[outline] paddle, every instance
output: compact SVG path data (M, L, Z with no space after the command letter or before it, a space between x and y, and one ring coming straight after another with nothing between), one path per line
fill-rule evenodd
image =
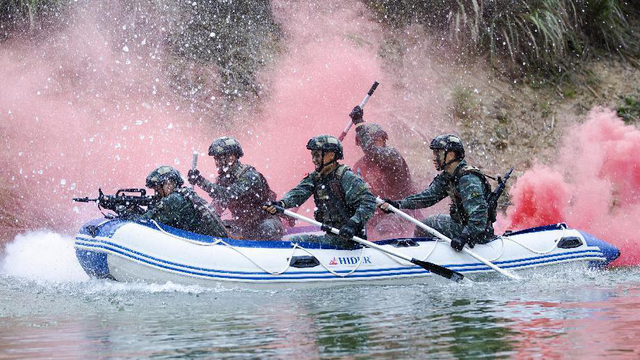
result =
M385 248L381 246L355 236L351 239L360 244L380 251L390 255L395 256L419 266L432 273L446 278L456 282L461 282L464 278L464 276L458 272L446 268L429 262L418 260L408 256ZM323 231L327 231L337 235L339 234L339 230L306 217L285 209L279 206L275 205L276 210L286 215L309 223L320 227Z
M387 209L393 212L433 235L449 243L452 243L450 239L434 229L426 225L414 218L389 204ZM478 260L503 275L513 279L520 280L520 277L505 270L500 268L486 259L477 254L465 246L463 249L464 252ZM386 202L378 197L375 202L380 205Z
M366 104L373 93L376 89L379 84L376 80L374 83L363 100L360 104L359 106L363 109ZM347 125L345 129L339 137L339 141L343 141L353 124L354 123L350 120Z

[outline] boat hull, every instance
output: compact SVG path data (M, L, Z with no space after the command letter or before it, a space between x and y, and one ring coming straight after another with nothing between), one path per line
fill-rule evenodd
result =
M213 238L183 231L155 223L144 223L102 219L85 224L76 237L75 249L79 262L90 276L128 282L163 283L170 282L190 285L265 288L320 287L354 284L397 284L426 283L446 280L408 262L369 248L342 250L326 245L285 241L251 241ZM505 235L485 245L477 245L473 251L509 271L522 272L551 267L568 266L580 268L605 266L620 254L614 247L590 235L559 224ZM377 244L420 260L429 261L459 272L471 279L501 278L498 273L466 254L454 252L445 242L425 238L383 240Z

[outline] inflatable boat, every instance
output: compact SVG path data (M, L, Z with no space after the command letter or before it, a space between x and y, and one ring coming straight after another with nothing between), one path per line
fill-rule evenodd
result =
M78 260L86 273L95 278L106 278L122 282L173 283L207 286L229 285L233 286L277 288L331 286L342 284L381 284L424 283L441 278L416 265L372 248L363 247L351 250L343 250L329 245L291 241L297 233L320 231L314 227L291 228L283 241L240 240L211 237L188 232L153 222L139 222L105 218L93 220L84 225L76 236L75 247ZM475 246L473 250L502 269L520 273L528 271L569 266L581 268L606 266L620 255L617 248L587 233L569 228L564 224L556 224L503 234L487 244ZM378 245L423 261L428 261L458 272L471 280L490 277L501 277L494 270L466 254L453 251L447 243L430 238L398 238L378 241Z

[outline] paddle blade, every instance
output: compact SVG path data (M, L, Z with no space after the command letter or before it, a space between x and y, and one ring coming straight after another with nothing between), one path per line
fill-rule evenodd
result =
M411 262L435 274L446 278L456 282L461 282L465 277L460 273L449 269L435 264L430 262L427 262L415 259L412 259Z

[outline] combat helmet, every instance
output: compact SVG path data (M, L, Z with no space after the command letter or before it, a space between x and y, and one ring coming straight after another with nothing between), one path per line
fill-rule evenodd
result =
M239 142L234 138L227 136L223 136L213 141L209 148L208 155L216 157L229 154L235 155L238 158L242 157L244 154L241 146Z
M178 187L183 186L184 182L180 174L177 170L170 166L161 166L154 170L147 176L146 181L146 187L153 188L161 186L170 180L174 181Z
M444 150L444 157L440 159L440 154L438 153L436 161L438 170L443 170L450 164L458 160L462 160L465 156L465 152L463 143L461 139L457 136L452 134L444 134L435 137L431 142L429 146L431 150ZM449 151L453 151L456 155L453 159L448 162L445 162L447 155Z
M465 157L465 153L464 146L462 140L458 136L451 134L444 134L436 137L432 140L429 146L431 150L445 150L445 153L449 151L454 151L457 155L457 159L462 159Z
M331 135L320 135L310 139L305 147L309 150L320 150L324 152L332 151L336 154L335 160L339 160L343 158L343 148L341 142L335 137Z
M373 139L377 139L381 138L388 141L388 135L386 131L378 124L374 123L366 123L361 125L360 125L359 129L364 132L368 134ZM355 139L356 145L359 146L361 145L360 136L356 136Z

